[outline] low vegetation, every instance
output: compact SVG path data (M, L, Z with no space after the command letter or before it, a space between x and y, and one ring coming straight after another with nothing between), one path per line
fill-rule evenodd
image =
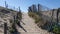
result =
M43 25L41 24L45 25L47 28L47 25L48 27L51 26L51 25L49 25L48 21L45 21L45 24L44 24L44 20L36 13L32 12L28 12L28 15L35 20L35 22L39 27ZM54 32L56 34L60 34L60 26L58 25L53 25L52 24L53 29L52 27L49 31L51 30L51 32ZM46 28L44 26L42 27ZM47 29L47 30L48 30L49 29Z
M21 12L17 12L17 14L13 16L13 19L10 19L10 24L9 29L8 29L10 33L12 33L17 32L16 25L17 23L18 27L20 25L20 21L22 18L22 13Z
M28 12L28 15L34 19L36 24L38 24L38 26L43 25L42 23L44 23L43 19L38 15L37 14L37 13L32 12Z
M32 12L28 12L28 15L35 20L35 22L39 27L42 26L43 23L46 27L48 26L48 27L52 25L49 25L48 21L45 21L45 25L44 22L44 20L36 13ZM54 28L50 28L52 29L50 30L56 34L60 34L60 29L59 25L58 25L51 26ZM47 23L48 23L48 24L47 25ZM45 28L45 27L44 26L44 28Z
M15 31L15 29L13 25L14 23L12 19L10 19L10 25L8 29L8 30L10 33L14 33Z
M53 25L53 32L57 34L60 34L60 26L59 25L55 25L54 27Z

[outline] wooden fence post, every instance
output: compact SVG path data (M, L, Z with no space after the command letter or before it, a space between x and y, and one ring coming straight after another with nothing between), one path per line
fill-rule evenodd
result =
M7 34L7 23L4 23L4 34Z

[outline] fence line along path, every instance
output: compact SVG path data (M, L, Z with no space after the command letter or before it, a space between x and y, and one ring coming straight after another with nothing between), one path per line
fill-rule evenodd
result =
M21 22L21 25L23 28L20 27L17 27L19 33L20 32L20 34L52 34L52 33L50 33L47 31L46 30L43 30L37 26L34 22L34 19L31 18L28 16L28 13L22 13L22 22ZM24 22L22 23L22 22ZM24 23L24 24L23 23Z

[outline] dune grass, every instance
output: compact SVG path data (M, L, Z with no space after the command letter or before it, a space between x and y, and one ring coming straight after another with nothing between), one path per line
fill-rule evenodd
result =
M35 20L35 22L38 26L43 25L44 22L42 18L36 13L32 12L28 12L28 15Z

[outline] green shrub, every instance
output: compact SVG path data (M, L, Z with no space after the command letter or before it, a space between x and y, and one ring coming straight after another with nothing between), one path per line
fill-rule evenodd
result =
M10 19L10 24L9 29L8 29L10 33L14 33L16 31L14 27L15 27L14 23L12 19Z
M53 27L53 32L57 34L60 34L60 27L56 25Z
M9 30L10 34L11 33L15 32L15 29L11 28Z

